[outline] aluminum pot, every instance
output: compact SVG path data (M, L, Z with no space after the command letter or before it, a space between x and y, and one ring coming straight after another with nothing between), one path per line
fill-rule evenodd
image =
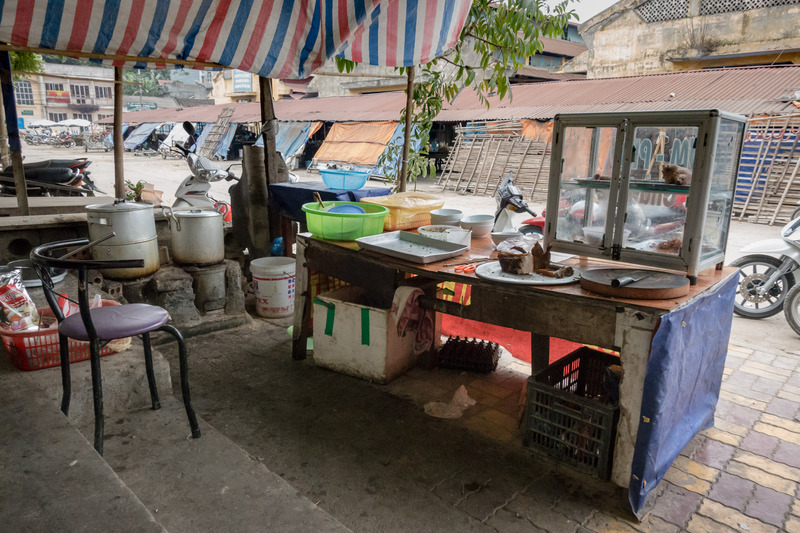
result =
M158 271L160 264L153 208L152 204L129 202L117 199L113 204L96 204L87 206L89 240L95 240L114 232L116 236L92 248L92 257L97 260L144 259L144 266L140 268L106 269L101 271L103 275L111 279L134 279L143 277Z
M171 244L171 257L178 264L200 266L216 264L224 260L224 242L223 215L215 210L203 210L199 209L182 211L174 211L168 207L163 210L169 211Z

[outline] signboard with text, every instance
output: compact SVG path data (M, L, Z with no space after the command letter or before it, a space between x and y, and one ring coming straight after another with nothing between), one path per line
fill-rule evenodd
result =
M238 93L252 92L252 76L250 72L243 71L239 70L233 70L233 92Z

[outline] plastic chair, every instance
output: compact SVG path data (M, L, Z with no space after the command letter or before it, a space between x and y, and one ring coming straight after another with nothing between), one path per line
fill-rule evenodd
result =
M63 393L61 411L68 415L71 391L68 338L89 342L95 423L94 434L94 448L102 456L104 431L103 402L100 360L101 343L126 337L140 335L143 342L146 371L153 411L159 409L160 405L154 374L150 338L150 331L164 331L170 333L178 341L179 351L180 379L183 399L193 438L199 438L201 434L191 403L188 382L187 350L182 335L175 327L168 325L169 315L162 307L145 304L128 304L90 309L88 290L88 273L89 269L140 268L144 266L144 260L77 260L69 257L113 236L109 235L91 243L87 239L55 242L40 246L33 250L30 257L39 274L46 299L59 323L59 337ZM65 317L59 305L49 273L52 268L78 271L78 301L80 313ZM80 247L65 255L59 255L55 252L75 247Z

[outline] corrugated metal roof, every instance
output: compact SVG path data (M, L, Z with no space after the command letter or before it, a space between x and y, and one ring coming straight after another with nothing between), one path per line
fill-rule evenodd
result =
M745 115L786 113L797 110L791 103L779 100L800 89L800 65L773 67L754 67L675 72L643 76L561 81L514 85L512 101L492 99L487 110L472 90L464 90L453 105L446 104L436 120L445 122L465 122L475 120L526 119L549 119L559 113L717 108ZM345 97L312 98L275 101L275 113L280 121L365 121L396 120L405 104L405 95L401 91ZM123 118L125 122L171 121L214 122L223 108L232 105L236 108L232 122L260 122L259 103L219 105L175 110L160 110L125 113Z

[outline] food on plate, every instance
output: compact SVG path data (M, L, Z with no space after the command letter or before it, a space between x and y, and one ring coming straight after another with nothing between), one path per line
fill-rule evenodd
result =
M550 268L544 269L539 269L534 271L535 273L546 277L550 277L560 279L574 275L574 270L572 267L560 265L551 265Z
M550 251L542 248L538 238L526 235L521 237L507 240L502 242L497 246L499 263L503 272L515 274L529 274L537 270L545 270L549 269L550 257Z

